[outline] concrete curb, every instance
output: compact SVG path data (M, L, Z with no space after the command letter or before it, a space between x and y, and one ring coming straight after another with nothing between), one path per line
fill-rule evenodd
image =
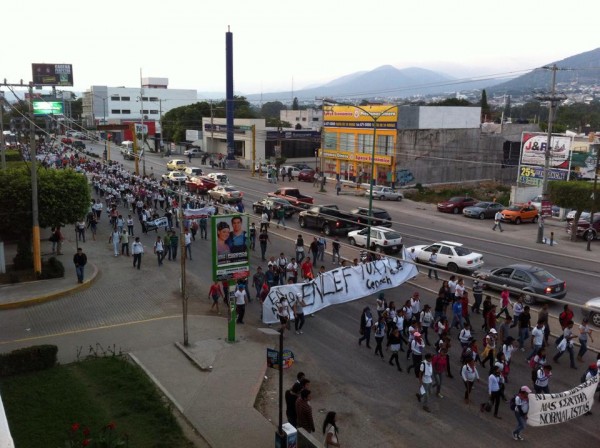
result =
M211 372L212 370L212 366L205 366L198 362L195 358L191 352L189 352L185 346L179 342L175 342L174 344L177 349L182 352L183 355L190 361L200 370L204 372Z
M0 310L7 309L14 309L33 305L48 302L85 289L89 288L96 279L98 275L99 271L98 267L92 263L93 271L89 278L81 284L77 284L70 288L44 295L32 298L6 303L0 304ZM26 282L25 284L35 282Z

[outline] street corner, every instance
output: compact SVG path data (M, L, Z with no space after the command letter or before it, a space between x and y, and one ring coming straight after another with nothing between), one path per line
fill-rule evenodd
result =
M54 280L41 280L13 285L9 294L3 298L0 304L0 310L5 309L12 309L23 308L38 304L44 303L64 297L84 290L90 287L98 277L99 271L98 267L93 264L89 264L93 267L91 274L83 283L76 283L75 278L72 283L68 282L70 277L66 276L60 279L53 279L61 284L45 284L45 282L51 282Z
M229 344L224 339L208 339L205 340L194 342L186 346L179 342L175 342L175 347L195 365L199 370L206 372L212 371L216 360L220 353L228 348Z

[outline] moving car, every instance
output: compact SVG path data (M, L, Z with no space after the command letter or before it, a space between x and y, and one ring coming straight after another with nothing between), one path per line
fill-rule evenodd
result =
M73 148L80 150L85 150L86 148L86 146L84 142L80 141L74 141L72 145Z
M253 203L253 212L261 215L265 207L269 207L273 211L277 210L282 207L284 208L285 217L288 218L292 216L296 212L296 208L286 200L281 198L276 198L268 197Z
M133 160L135 159L135 155L132 149L121 148L121 153L124 159L129 160Z
M268 194L268 196L273 197L280 197L289 201L294 207L309 208L313 204L314 200L311 196L304 195L300 192L298 188L291 188L283 187L278 189L274 192Z
M375 207L372 207L371 220L371 226L388 227L392 227L392 222L391 217L388 212L384 209ZM359 227L364 227L368 225L368 221L369 209L366 207L358 207L358 208L351 210L350 213L355 221Z
M180 184L185 183L188 179L188 178L183 172L177 171L172 171L170 172L162 175L162 179L167 182L173 184L173 183Z
M437 210L441 212L459 214L464 208L475 205L478 201L474 198L461 196L456 196L444 201L437 203Z
M236 202L242 199L243 193L236 188L232 186L226 185L219 185L208 192L209 196L214 200L223 203Z
M501 204L494 202L479 202L474 205L463 209L463 215L468 217L482 219L493 218L498 211L502 211L505 207Z
M527 292L538 294L555 299L561 299L565 297L567 292L566 282L559 279L543 268L537 266L526 264L514 264L507 266L494 269L490 271L482 271L474 273L474 276L489 283L483 285L496 290L501 290L506 286L522 290L525 292L524 302L529 305L533 304L537 301L536 297L527 294Z
M385 186L373 186L372 196L374 199L385 200L390 200L401 201L403 198L403 194L389 187Z
M300 181L309 182L314 182L314 180L316 172L312 169L302 169L299 173L297 177L299 182Z
M186 150L185 150L183 154L187 157L191 156L192 157L198 157L203 155L203 151L199 148L198 148L193 147Z
M334 205L319 205L313 206L306 210L299 213L299 224L301 228L305 228L309 227L321 230L327 236L334 234L346 234L357 227L352 215L346 212L341 211L338 206Z
M180 159L172 159L167 162L167 170L178 170L182 171L185 170L186 166L186 162L184 160Z
M596 326L600 328L600 297L596 297L589 300L585 303L585 307L582 309L584 317L588 318L591 323Z
M65 144L69 144L69 145L73 143L73 140L69 137L65 137L61 139L61 143Z
M442 241L429 245L419 245L408 248L409 253L414 249L417 262L428 264L432 251L436 250L437 254L437 259L436 263L438 267L443 267L452 272L457 272L460 270L469 271L473 271L482 267L484 263L482 254L474 252L466 248L460 243L449 241Z
M525 204L515 204L517 205L510 206L502 211L502 221L517 224L528 221L535 223L539 220L539 213L537 209L533 205Z
M359 230L352 231L348 233L349 243L352 245L366 247L367 241L367 236L370 230L370 249L379 252L389 253L398 252L402 249L402 236L394 230L382 227L371 227L371 229L367 228Z
M197 167L186 167L184 171L185 174L189 177L191 177L202 176L203 172L201 168Z
M210 173L205 176L209 179L212 179L215 183L220 184L226 184L229 182L228 178L226 174L221 172L216 172L218 173Z

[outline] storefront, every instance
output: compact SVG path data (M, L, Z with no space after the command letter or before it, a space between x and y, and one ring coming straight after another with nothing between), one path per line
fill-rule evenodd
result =
M378 184L389 184L394 181L395 153L397 131L396 127L398 110L397 106L387 105L341 106L326 106L324 108L324 121L322 147L320 154L322 158L322 169L330 175L338 175L344 179L362 182L368 182L372 174L376 179Z

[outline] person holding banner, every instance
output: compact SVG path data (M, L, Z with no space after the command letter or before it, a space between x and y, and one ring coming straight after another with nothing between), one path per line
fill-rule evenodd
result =
M576 336L573 334L572 330L574 323L571 319L567 324L563 331L563 336L559 343L557 347L558 351L552 359L558 364L558 359L563 355L565 351L569 352L570 362L570 366L573 370L578 368L575 366L574 357L574 351L572 338L573 340Z
M512 434L514 440L524 440L521 434L524 429L526 425L527 416L529 409L529 401L528 397L531 392L530 388L527 386L522 386L514 399L515 405L514 411L517 422L517 426Z

